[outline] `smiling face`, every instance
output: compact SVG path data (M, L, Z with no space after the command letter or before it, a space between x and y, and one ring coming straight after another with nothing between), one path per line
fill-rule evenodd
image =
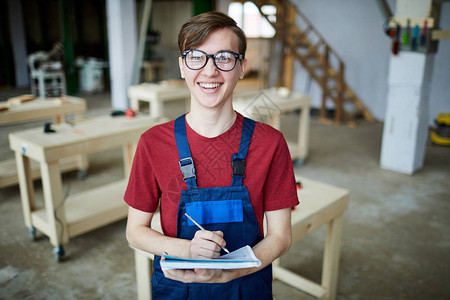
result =
M247 63L246 59L237 62L233 70L226 72L218 70L214 64L212 58L209 58L205 67L199 70L192 70L187 67L183 59L180 56L179 65L182 78L185 78L186 83L191 92L191 107L198 105L204 108L215 108L227 105L231 105L233 91L239 79L243 77L246 69ZM227 28L223 28L212 32L204 42L204 43L195 49L186 49L189 50L200 50L208 54L214 54L220 51L231 51L239 53L239 42L238 38L234 32Z

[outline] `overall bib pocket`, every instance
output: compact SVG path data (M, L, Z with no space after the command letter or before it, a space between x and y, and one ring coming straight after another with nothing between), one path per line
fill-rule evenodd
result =
M226 223L239 222L243 222L243 204L242 200L217 200L213 201L202 201L186 203L185 206L186 212L202 225L207 224ZM190 220L188 220L188 226L195 226L195 224Z

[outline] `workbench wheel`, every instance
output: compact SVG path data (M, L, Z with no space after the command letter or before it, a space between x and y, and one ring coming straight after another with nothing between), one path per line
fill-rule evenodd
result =
M54 248L53 252L55 257L55 259L57 262L61 262L65 255L64 247L61 245L59 246Z
M29 235L32 241L36 241L36 228L32 227L28 228L29 230Z
M78 170L77 176L78 178L83 180L87 178L87 170L85 169L83 170Z

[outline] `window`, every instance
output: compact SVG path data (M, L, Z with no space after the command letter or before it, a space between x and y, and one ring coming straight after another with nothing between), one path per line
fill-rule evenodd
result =
M248 1L244 3L238 2L232 2L229 6L228 15L234 19L237 23L244 31L247 37L252 38L257 38L261 37L266 38L272 38L275 34L275 30L265 17L261 15L257 6L252 2ZM268 15L270 20L273 22L276 20L275 13L276 15L276 7L272 5L264 5L261 9L264 14Z

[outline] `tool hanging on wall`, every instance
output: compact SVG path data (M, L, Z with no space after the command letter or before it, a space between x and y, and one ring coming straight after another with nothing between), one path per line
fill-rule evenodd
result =
M419 26L417 25L415 25L413 32L413 36L412 40L411 47L413 51L417 50L417 42L419 34Z
M394 35L392 43L392 54L397 55L399 51L399 43L400 33L401 29L400 24L397 23L396 29L394 31Z
M403 34L403 45L407 45L409 44L410 32L410 19L407 19L407 26Z
M427 20L425 20L424 23L422 33L420 37L420 45L423 47L425 47L426 43L427 31Z
M408 51L424 53L434 53L437 51L438 39L450 38L450 30L436 30L435 19L428 17L426 18L390 18L382 25L385 33L392 41L391 51L393 55L397 55L402 51Z

